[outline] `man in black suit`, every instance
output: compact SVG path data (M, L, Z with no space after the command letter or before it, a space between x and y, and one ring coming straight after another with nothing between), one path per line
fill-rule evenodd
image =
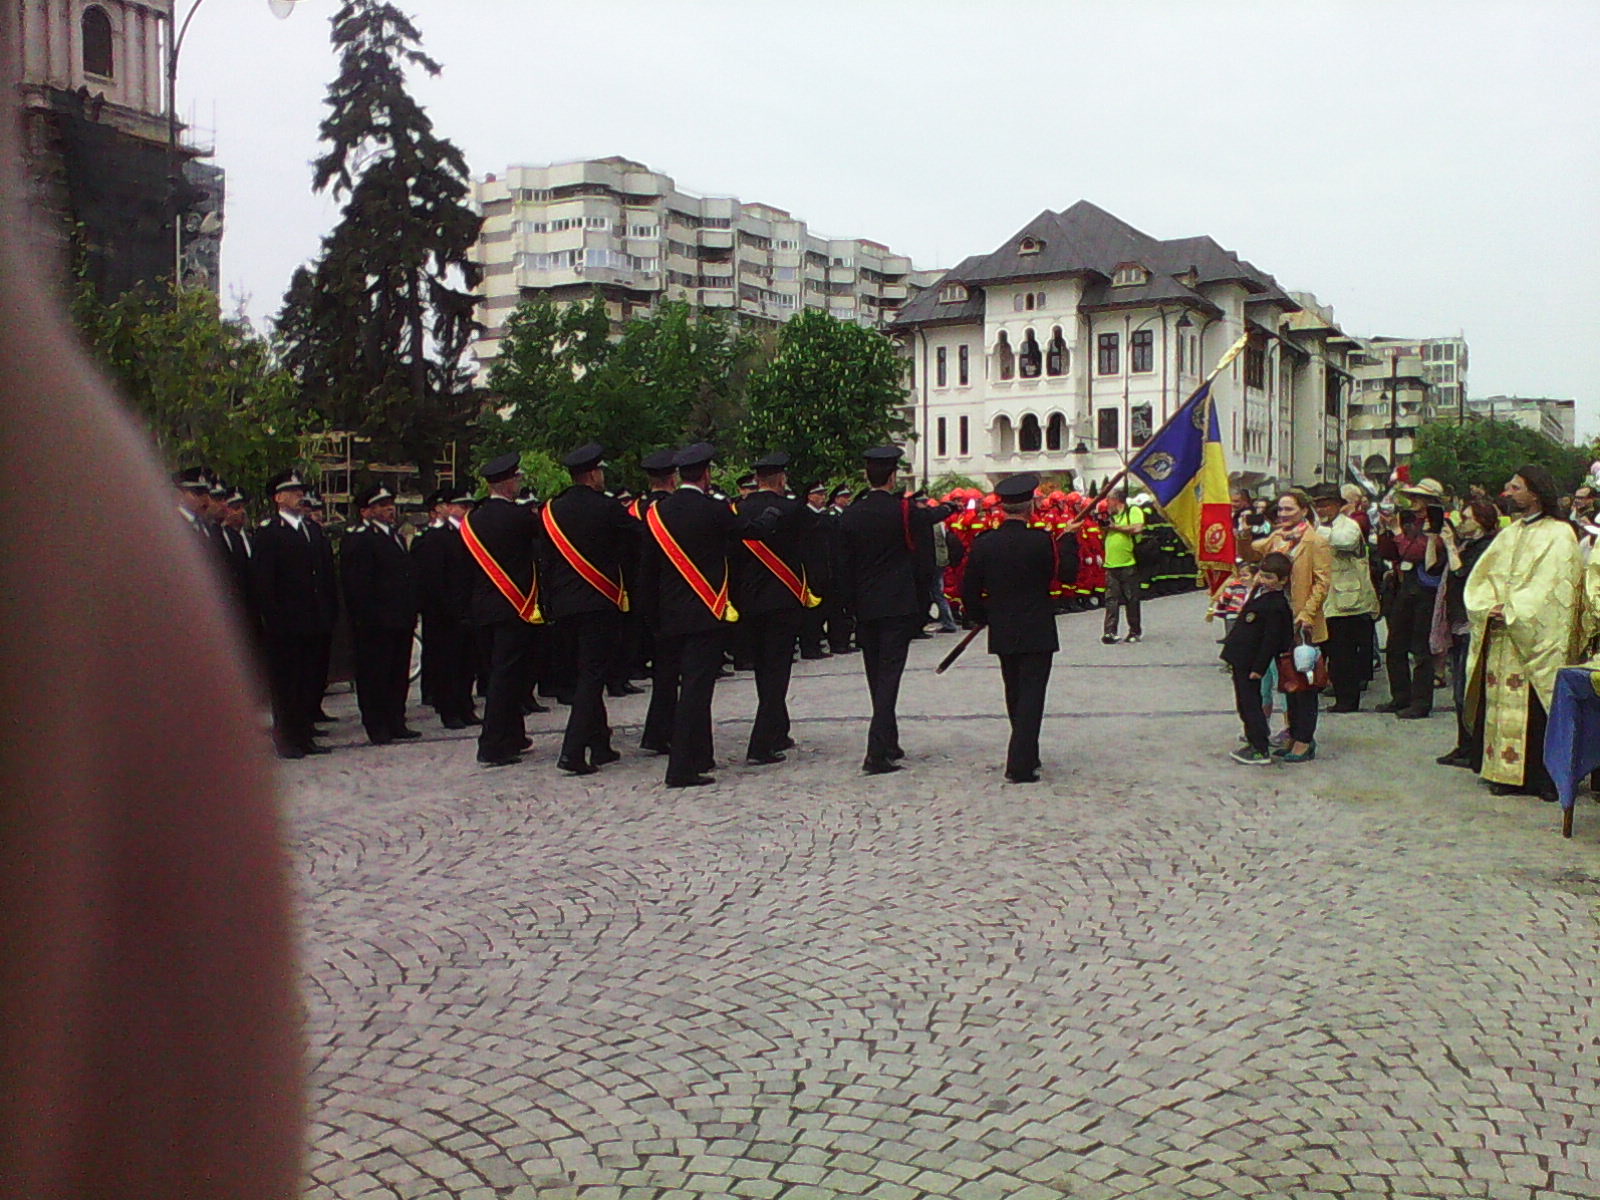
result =
M918 505L896 489L896 473L901 454L897 447L885 446L864 452L869 489L844 511L840 518L841 548L836 582L848 609L854 613L857 643L863 655L873 709L863 770L872 775L899 770L904 753L899 743L896 710L899 687L911 639L919 631L927 612L927 596L918 565L919 536L956 510L951 505Z
M593 442L566 455L563 461L573 484L547 502L541 515L544 535L541 545L542 605L556 632L570 643L575 661L574 692L557 767L575 775L588 775L620 757L611 744L605 697L607 679L623 646L624 614L632 608L626 586L636 567L641 526L619 502L605 494L604 448Z
M652 617L657 636L656 652L662 667L656 674L656 690L672 689L676 699L665 780L669 787L699 786L715 782L708 773L714 764L711 716L713 690L725 650L727 625L739 619L730 597L729 548L742 537L763 538L776 522L776 512L764 513L754 521L738 516L726 501L710 496L710 465L716 450L701 442L677 454L676 463L681 483L676 491L646 511L646 544L641 567L640 594Z
M1059 555L1048 531L1029 527L1039 476L1028 473L1004 479L996 487L1004 517L1001 526L979 535L968 554L961 599L972 621L988 626L988 651L999 658L1011 731L1005 769L1006 779L1017 784L1038 781L1040 729L1053 657L1059 647L1051 588L1059 572Z
M313 740L326 678L322 649L331 635L336 590L324 533L302 510L307 485L292 471L277 476L271 484L277 511L260 525L254 540L252 579L262 619L274 719L274 739L280 757L295 758L328 751Z
M396 527L397 510L394 496L387 488L377 484L364 490L355 498L363 524L345 535L341 547L341 574L345 603L351 626L356 693L362 721L370 742L376 746L421 737L407 726L405 715L413 636L417 615L417 587L415 563Z
M803 548L815 538L816 517L803 502L787 495L788 454L778 451L760 458L753 466L758 489L740 498L736 508L741 517L752 520L769 511L776 513L776 524L764 541L750 541L736 554L735 597L755 675L758 704L747 747L747 764L766 765L785 761L784 751L793 745L787 702L794 652L805 615L820 603L811 590Z
M533 625L543 620L537 605L535 552L538 518L532 506L516 502L521 478L519 454L513 452L493 459L483 469L490 496L461 523L462 538L477 567L471 595L472 622L477 626L488 667L488 686L476 758L485 766L505 766L520 760L521 753L532 745L526 734L523 708L529 694Z

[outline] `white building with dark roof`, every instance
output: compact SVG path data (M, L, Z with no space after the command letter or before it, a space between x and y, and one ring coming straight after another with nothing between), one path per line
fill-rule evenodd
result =
M1205 236L1168 240L1154 239L1085 200L1061 212L1043 211L993 252L968 258L911 299L892 324L912 359L912 419L919 439L913 453L917 474L929 479L952 473L989 481L1014 471L1071 472L1079 480L1103 480L1119 469L1198 385L1226 349L1246 331L1251 344L1214 385L1230 470L1245 483L1334 480L1341 474L1350 341L1312 297L1289 295L1267 274Z

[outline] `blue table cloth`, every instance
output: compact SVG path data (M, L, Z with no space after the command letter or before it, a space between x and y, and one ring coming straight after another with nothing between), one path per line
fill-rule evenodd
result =
M1548 715L1544 752L1546 767L1556 787L1563 810L1570 813L1575 806L1577 790L1584 778L1600 766L1600 689L1600 672L1580 667L1569 667L1559 670L1552 707Z

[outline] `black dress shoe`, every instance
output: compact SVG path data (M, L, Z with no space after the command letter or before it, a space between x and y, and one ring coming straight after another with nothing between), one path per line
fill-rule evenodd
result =
M409 727L404 726L392 732L393 740L403 741L416 740L422 737L421 733Z
M887 761L893 763L898 763L906 757L906 753L901 747L896 747L886 754Z
M1345 714L1358 712L1360 710L1358 705L1347 706L1339 703L1335 703L1322 711L1331 714Z
M670 746L664 743L648 742L643 741L639 744L641 749L657 755L665 755L670 754Z
M557 761L558 769L576 776L590 775L598 772L598 767L589 764L580 760L571 760L562 758Z
M301 747L288 745L276 746L276 754L280 759L291 760L303 759L307 752Z
M328 724L337 722L338 718L328 714L323 710L319 709L318 713L313 719L315 723Z
M593 765L597 768L620 760L622 756L619 752L609 746L604 748L590 751L590 758Z
M479 754L476 761L481 765L487 767L501 767L515 764L521 761L521 754L511 754L490 758Z
M549 707L542 704L535 700L524 701L522 708L523 715L532 715L540 713L545 713L550 711Z
M1450 752L1435 759L1437 765L1452 766L1470 766L1470 758L1459 749L1455 749Z
M715 779L709 775L701 774L696 774L679 779L668 778L664 781L666 786L672 788L680 788L704 786L716 783Z
M1524 790L1521 786L1494 782L1489 782L1489 790L1493 796L1505 796L1519 794L1523 794Z
M531 749L533 745L533 739L525 734L520 740L520 751L525 751Z
M629 682L607 686L607 695L611 697L618 697L643 694L645 690Z
M443 727L448 730L460 730L468 728L468 723L462 719L456 718L449 718L442 721Z
M786 761L786 755L780 752L763 755L746 755L746 764L751 766L772 765Z
M1039 782L1039 776L1037 772L1028 772L1026 773L1007 773L1005 777L1009 782L1016 784L1027 784Z
M468 726L480 726L482 723L482 718L475 714L470 713L461 718Z
M1406 720L1428 719L1432 712L1425 710L1417 710L1409 708L1395 713L1397 719Z
M396 738L386 733L382 734L372 734L368 733L368 740L371 745L378 746L386 746L392 744Z
M304 745L302 748L307 755L320 755L332 753L332 748L311 742Z
M862 765L863 772L870 775L879 775L897 772L903 769L898 763L887 760L881 760L865 759Z
M1375 706L1374 711L1378 713L1391 714L1395 714L1404 711L1410 705L1401 703L1391 700Z
M814 661L829 658L830 654L821 651L811 652L807 652L801 651L800 658L805 661Z
M787 736L778 743L777 750L784 751L795 748L797 743L792 736Z

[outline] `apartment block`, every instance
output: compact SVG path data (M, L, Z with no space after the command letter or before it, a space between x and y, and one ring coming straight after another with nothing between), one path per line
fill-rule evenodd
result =
M1313 296L1286 293L1271 276L1205 236L1163 240L1150 236L1086 200L1060 212L1045 210L993 251L968 258L914 298L893 323L914 365L909 413L917 433L916 473L929 479L952 473L990 481L1021 469L1072 475L1079 481L1101 481L1118 471L1198 386L1231 344L1248 334L1248 347L1213 384L1230 469L1244 485L1338 479L1343 470L1345 406L1350 394L1349 355L1356 344Z
M1543 433L1554 440L1570 445L1576 444L1576 408L1574 399L1539 398L1497 395L1467 400L1466 407L1467 414L1494 419L1515 421L1529 428Z
M548 296L559 304L586 300L598 290L616 322L649 310L661 300L679 300L774 325L809 307L873 327L889 323L916 288L937 274L915 271L909 259L872 240L824 238L785 209L726 196L701 196L680 190L671 177L626 158L613 157L537 166L516 166L474 182L474 199L485 220L475 259L484 267L479 318L487 328L474 350L482 367L494 361L507 316L524 298Z
M1465 399L1469 347L1462 337L1411 339L1392 337L1362 338L1351 359L1355 382L1349 413L1350 458L1374 479L1386 477L1394 466L1410 461L1418 427L1436 419L1457 419L1472 408Z

